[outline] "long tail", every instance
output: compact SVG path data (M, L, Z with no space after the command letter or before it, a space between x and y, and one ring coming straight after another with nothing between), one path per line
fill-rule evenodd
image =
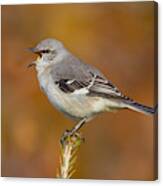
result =
M157 104L154 108L143 105L136 102L130 102L130 101L126 103L126 107L132 110L142 113L149 115L152 115L156 113L157 111Z

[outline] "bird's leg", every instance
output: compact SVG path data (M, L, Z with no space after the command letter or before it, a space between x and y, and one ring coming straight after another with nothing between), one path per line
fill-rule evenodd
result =
M80 130L80 129L84 124L86 121L85 117L84 119L80 120L70 131L71 135L72 135L76 132Z
M85 118L81 120L70 130L66 130L62 136L61 139L61 144L63 144L67 137L72 136L75 134L76 135L78 135L76 132L80 130L80 129L84 124L86 122L86 118Z

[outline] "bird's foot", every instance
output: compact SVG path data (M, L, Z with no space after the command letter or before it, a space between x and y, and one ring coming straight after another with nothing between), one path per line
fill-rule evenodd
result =
M81 133L75 132L71 130L66 130L63 134L60 140L61 145L63 146L71 141L72 142L77 141L75 140L79 140L83 142L85 141L84 137L82 137Z
M70 130L66 130L63 134L60 140L61 144L64 145L64 144L69 137L71 137L72 133Z

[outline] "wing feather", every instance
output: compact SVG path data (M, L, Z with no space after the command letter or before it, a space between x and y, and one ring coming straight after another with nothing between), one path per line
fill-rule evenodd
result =
M63 92L72 94L76 91L80 94L86 94L89 96L93 96L109 98L111 97L114 98L124 98L128 99L118 90L118 88L113 85L103 74L94 67L84 63L75 57L71 55L65 57L67 58L62 61L52 66L51 75L54 81Z
M125 97L111 82L99 76L95 76L91 79L87 81L81 81L73 79L62 79L56 82L55 82L63 92L68 93L72 93L76 94L76 92L83 94L84 92L90 96L104 97L106 98L113 97L111 98L121 97ZM87 90L88 91L83 91L83 89Z

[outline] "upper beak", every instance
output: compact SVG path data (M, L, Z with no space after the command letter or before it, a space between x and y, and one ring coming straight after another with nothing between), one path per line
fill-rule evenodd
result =
M34 53L39 54L40 53L38 49L36 48L28 48L28 50Z

